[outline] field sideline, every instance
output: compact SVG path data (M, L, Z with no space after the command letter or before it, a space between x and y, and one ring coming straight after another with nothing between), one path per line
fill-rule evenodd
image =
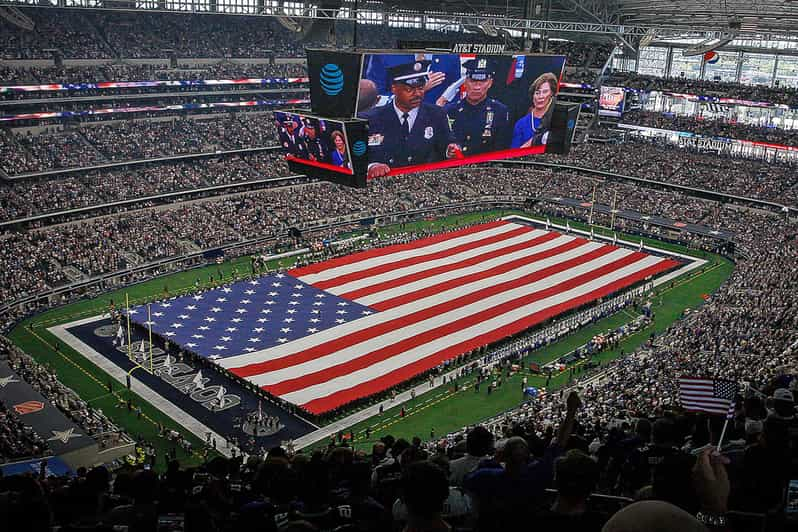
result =
M45 329L50 326L106 312L110 299L123 304L125 292L130 295L131 303L159 299L168 284L170 295L192 290L197 278L204 287L209 273L216 273L217 266L213 265L145 282L92 299L75 303L49 311L24 321L8 335L16 344L39 361L48 365L57 373L62 382L73 389L95 408L101 408L115 423L153 443L161 456L171 447L156 434L158 424L180 431L198 448L201 442L179 427L170 419L128 391L115 386L114 393L109 393L106 385L108 378L100 369L66 346L57 345L57 339ZM521 398L520 383L521 375L517 375L490 396L463 389L466 382L461 383L461 391L456 394L451 390L437 388L405 405L407 415L400 419L397 407L353 427L357 443L366 444L364 429L371 426L371 440L388 433L408 437L415 435L427 438L433 428L437 436L467 424L476 422L517 405ZM694 308L703 302L702 294L713 293L731 273L733 266L731 262L721 257L700 252L691 252L682 247L644 238L646 243L662 248L700 256L710 261L702 272L677 280L673 288L664 289L653 303L657 319L652 327L625 340L620 347L628 352L641 343L653 332L659 333L680 316L686 308ZM632 316L622 311L555 344L530 355L529 360L546 362L567 353L597 333L631 320ZM401 231L432 230L474 223L502 215L528 213L503 211L489 211L386 227L379 231L385 235ZM219 265L226 281L249 273L249 258L243 257ZM119 402L128 398L129 394L134 404L141 406L143 414L140 419L125 408L118 408ZM178 450L178 456L184 464L197 464L201 459L198 455L187 456ZM552 379L550 388L554 389L566 383L567 374ZM603 352L599 357L604 361L618 356L619 352ZM531 376L528 384L540 387L543 383L539 377ZM283 259L280 265L284 267L291 265L294 259ZM160 459L157 468L162 469L166 463ZM572 222L574 228L585 226Z

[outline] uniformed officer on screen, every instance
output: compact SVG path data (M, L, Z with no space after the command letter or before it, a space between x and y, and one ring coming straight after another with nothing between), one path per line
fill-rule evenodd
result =
M282 126L279 132L280 142L283 148L290 154L300 158L307 158L307 149L304 143L304 139L297 133L298 122L293 118L289 116L282 122Z
M306 118L304 121L303 136L304 143L307 149L308 159L320 162L327 162L329 155L329 150L319 136L318 125L310 119Z
M424 88L429 76L430 61L420 60L394 66L388 69L393 99L389 104L371 109L359 116L369 121L369 156L370 162L368 172L370 178L387 175L394 168L439 161L459 156L461 152L451 133L445 111L436 105L424 103Z
M465 62L463 66L466 70L464 84L465 93L460 101L447 104L444 108L447 114L456 142L461 146L464 157L509 148L512 136L512 129L508 107L496 99L488 97L488 93L493 84L494 73L488 64L488 59L476 58Z

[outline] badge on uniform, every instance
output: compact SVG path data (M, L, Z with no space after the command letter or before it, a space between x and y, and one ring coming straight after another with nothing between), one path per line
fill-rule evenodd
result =
M289 144L287 141L283 143L283 146L286 148L290 147L289 146Z
M483 132L482 137L491 137L492 135L491 129L490 128L486 128Z
M431 139L434 135L434 131L432 126L427 126L424 131L424 138L427 140Z
M494 112L489 110L486 114L486 126L490 127L493 123L494 116Z
M378 146L382 144L383 143L384 135L380 134L372 134L374 135L369 135L368 140L368 145L371 146Z

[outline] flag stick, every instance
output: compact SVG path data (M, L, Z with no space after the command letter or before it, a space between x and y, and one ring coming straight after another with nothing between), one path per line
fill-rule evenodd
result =
M153 356L152 335L152 331L151 324L152 326L151 313L151 304L149 303L147 304L148 320L148 324L149 346L149 352L150 372L153 373Z
M728 416L727 416L723 426L721 434L718 443L717 447L717 451L720 452L729 421L729 420Z
M128 353L129 359L133 359L131 343L131 338L130 317L129 298L129 294L127 293L125 294L126 306L127 323L128 347Z

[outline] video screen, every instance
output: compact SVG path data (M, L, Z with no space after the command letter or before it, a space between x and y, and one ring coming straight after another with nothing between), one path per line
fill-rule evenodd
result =
M354 173L345 124L340 121L325 119L295 112L275 111L274 116L279 143L285 152L287 161L300 163L330 171L351 175Z
M487 55L407 52L403 53L367 53L364 57L358 91L357 117L368 120L369 178L448 167L497 159L544 153L549 138L559 84L565 64L565 56L523 55Z
M600 90L599 101L599 116L621 117L624 109L625 91L622 87L616 87L602 86Z

